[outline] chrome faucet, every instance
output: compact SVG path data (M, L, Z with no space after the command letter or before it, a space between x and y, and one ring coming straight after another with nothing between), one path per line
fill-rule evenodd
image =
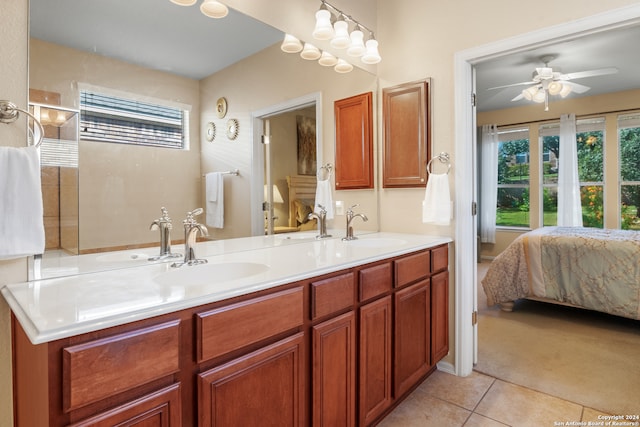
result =
M154 257L150 257L148 260L153 261L177 258L183 255L178 253L172 255L171 248L171 239L170 235L172 227L172 223L167 210L165 207L161 207L162 217L153 221L150 226L150 230L160 230L160 254Z
M204 211L201 207L187 213L187 218L183 222L185 234L185 253L183 262L179 263L173 263L171 267L179 267L183 265L194 265L203 264L209 262L205 259L199 259L196 257L194 248L196 241L197 234L199 233L203 236L208 236L208 229L203 225L198 223L194 218L194 216L199 215Z
M318 239L333 237L327 233L326 226L326 217L327 211L323 205L318 204L317 206L320 208L320 213L318 214L314 212L308 214L308 219L310 220L314 218L318 219L319 227L319 235L315 237Z
M353 234L353 228L351 225L352 220L356 217L360 217L364 222L368 221L367 216L361 213L354 214L353 209L359 205L357 204L348 208L346 215L346 236L341 240L348 241L358 239Z

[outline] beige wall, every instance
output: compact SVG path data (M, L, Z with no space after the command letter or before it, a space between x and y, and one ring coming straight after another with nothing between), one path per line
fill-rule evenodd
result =
M78 85L90 85L105 89L114 95L135 95L137 99L167 102L173 105L190 105L190 150L181 150L81 141L79 148L80 167L79 172L79 249L83 252L132 244L157 244L160 236L149 230L150 223L160 216L160 207L165 206L176 223L180 222L185 213L201 205L200 142L200 98L198 81L136 66L100 56L33 39L30 45L30 70L29 83L31 88L60 93L62 106L78 109ZM183 239L181 233L174 233L174 239Z
M640 90L634 90L603 95L552 101L548 112L539 104L532 104L520 107L479 113L477 117L478 127L487 124L496 124L500 126L507 126L511 124L550 121L558 122L561 114L575 113L578 118L586 116L605 117L605 132L606 138L604 150L605 168L604 190L606 195L605 200L605 228L619 228L618 208L620 204L618 186L619 181L618 170L617 112L640 109ZM503 251L515 238L527 230L502 230L498 229L496 233L496 244L482 244L481 256L485 258L493 258ZM533 174L530 183L530 194L531 214L530 227L534 229L543 226L540 214L540 184L538 174ZM531 170L540 170L540 156L538 140L538 129L533 124L530 128L530 136Z

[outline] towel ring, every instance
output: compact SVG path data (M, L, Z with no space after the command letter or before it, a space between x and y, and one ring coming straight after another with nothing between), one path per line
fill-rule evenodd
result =
M447 169L446 174L449 174L451 167L450 158L449 154L445 152L441 152L440 154L431 158L427 164L426 169L427 173L430 174L432 173L431 166L432 162L437 159L442 163L446 163L447 165Z
M332 174L333 166L331 163L327 163L319 168L319 170L317 174L317 180L321 180L322 181L330 179ZM323 179L320 175L322 170L324 170L327 178Z
M18 119L20 111L33 119L35 124L37 124L40 132L39 136L39 140L33 145L37 148L41 145L44 135L44 129L42 125L38 119L32 114L28 111L17 107L14 103L6 100L0 100L0 122L5 123L13 123Z

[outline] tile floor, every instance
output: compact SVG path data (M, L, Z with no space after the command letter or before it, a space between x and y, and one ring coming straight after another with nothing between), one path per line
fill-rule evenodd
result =
M382 427L502 427L506 426L521 427L534 427L581 425L588 425L588 421L599 422L598 416L603 414L590 408L475 372L467 377L459 377L436 370L403 402L377 426Z

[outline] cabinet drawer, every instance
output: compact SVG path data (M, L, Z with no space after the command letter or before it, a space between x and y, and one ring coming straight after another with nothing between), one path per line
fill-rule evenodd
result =
M390 262L372 267L365 268L359 271L359 295L360 301L365 301L369 299L385 293L392 289L392 271Z
M355 302L355 276L353 272L348 273L311 283L312 301L312 319L316 319L324 316L352 306Z
M170 322L69 347L63 348L63 404L66 411L72 410L174 373L179 370L179 343L180 339L179 320Z
M442 246L431 250L431 262L432 266L431 270L433 273L448 269L448 245L444 245Z
M198 362L211 359L260 341L297 327L303 324L303 288L299 287L208 311L196 315L197 341L197 348Z
M424 251L419 253L402 258L395 261L395 283L396 287L399 287L423 278L427 277L431 271L430 256L430 251Z

